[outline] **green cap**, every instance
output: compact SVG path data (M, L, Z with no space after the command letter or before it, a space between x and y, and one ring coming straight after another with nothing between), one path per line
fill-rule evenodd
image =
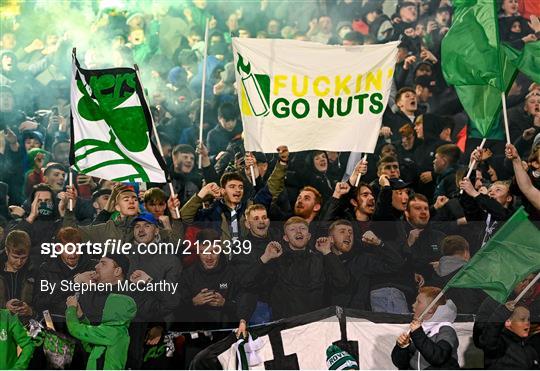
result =
M329 370L359 370L359 366L358 363L348 352L344 351L339 347L335 345L330 345L326 351L327 361L327 366Z

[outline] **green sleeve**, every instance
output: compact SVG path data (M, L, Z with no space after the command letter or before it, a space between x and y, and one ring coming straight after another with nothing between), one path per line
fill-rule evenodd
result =
M34 347L33 343L31 339L28 335L26 330L16 316L12 316L10 323L10 330L18 346L21 347L22 351L18 358L16 363L13 365L13 369L27 369L29 363L31 358L34 351Z
M94 326L86 324L80 322L77 316L75 307L68 307L66 310L66 321L70 334L81 341L97 345L102 345L106 346L113 345L116 341L116 336L117 332L109 326L103 325Z
M282 164L278 161L274 169L267 182L269 191L271 194L274 201L283 191L285 186L284 180L286 175L287 165Z
M190 198L186 204L180 209L181 220L187 223L191 223L194 221L198 211L201 208L203 201L198 195L194 195L194 196Z
M76 219L75 214L73 211L66 210L64 215L62 227L75 227L81 231L82 235L83 241L90 240L101 240L102 236L106 236L106 223L102 223L94 225L83 226L79 226Z

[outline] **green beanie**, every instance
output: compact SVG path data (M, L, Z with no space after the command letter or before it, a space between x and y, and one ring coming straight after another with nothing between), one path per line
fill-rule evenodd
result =
M327 366L329 370L359 370L359 366L357 362L348 352L344 351L339 347L335 345L330 345L326 351L327 361Z

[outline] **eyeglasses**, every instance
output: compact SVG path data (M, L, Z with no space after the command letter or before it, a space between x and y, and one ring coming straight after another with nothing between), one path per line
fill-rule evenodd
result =
M399 169L399 165L391 164L393 165L386 165L382 168L385 170L395 170Z

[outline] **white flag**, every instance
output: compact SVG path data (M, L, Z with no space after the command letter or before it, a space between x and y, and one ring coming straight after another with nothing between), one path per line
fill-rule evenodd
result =
M236 69L236 79L245 137L245 147L247 151L275 152L278 146L287 145L290 151L314 150L349 151L372 153L378 139L382 116L388 100L396 61L398 42L376 45L346 47L291 40L233 38L234 61Z
M81 69L74 54L71 87L71 118L72 130L71 165L78 172L105 179L117 181L148 182L163 183L167 181L166 166L159 152L150 139L152 130L150 113L144 97L141 85L134 68L116 68L96 70Z

